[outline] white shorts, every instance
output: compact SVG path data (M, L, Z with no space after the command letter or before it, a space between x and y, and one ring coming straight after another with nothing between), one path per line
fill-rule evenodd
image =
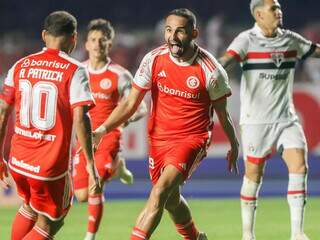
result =
M284 149L293 148L297 148L304 149L307 153L307 145L305 136L302 127L298 121L292 122L282 122L271 124L241 125L241 135L242 145L244 160L257 164L263 163L271 154L273 150L275 150L281 153Z

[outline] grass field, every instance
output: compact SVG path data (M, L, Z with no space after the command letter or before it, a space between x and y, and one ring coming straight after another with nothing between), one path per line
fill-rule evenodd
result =
M189 199L189 203L192 209L195 221L201 230L207 233L209 240L241 240L241 227L239 211L239 202L235 199L229 199L215 200L211 199L201 200L197 200ZM130 233L138 213L144 205L144 201L111 201L106 203L105 208L105 213L99 234L97 240L128 240ZM286 199L274 198L266 198L260 200L256 225L256 236L258 240L289 240L289 214ZM58 234L55 239L68 240L82 240L86 230L86 206L75 204L65 220L65 224L63 228ZM307 207L305 229L311 240L315 240L320 239L320 198L309 198ZM163 219L151 239L156 240L169 240L182 239L176 233L171 221L165 212ZM9 207L11 208L0 208L0 239L3 240L9 239L10 227L11 222L17 208Z

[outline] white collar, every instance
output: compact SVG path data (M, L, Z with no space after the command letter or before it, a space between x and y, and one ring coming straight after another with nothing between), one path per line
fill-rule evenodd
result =
M271 38L266 37L264 34L263 30L259 27L257 23L255 23L253 29L253 30L257 35L259 37L267 39L270 39L278 37L283 34L283 33L282 29L278 27L276 31L276 36Z
M90 61L88 59L88 69L89 73L96 74L100 74L106 71L107 70L109 65L111 61L111 60L108 56L107 61L107 63L101 68L96 70L91 67L90 65Z

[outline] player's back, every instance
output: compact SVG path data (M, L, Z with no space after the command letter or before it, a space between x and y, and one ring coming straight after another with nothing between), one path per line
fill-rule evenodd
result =
M8 74L8 78L12 80L12 84L15 89L15 106L16 118L15 129L12 142L9 165L12 170L36 178L46 180L55 179L64 175L68 168L69 155L72 127L72 106L80 103L82 96L84 101L89 101L88 97L80 95L84 92L77 88L80 83L75 81L87 81L84 68L79 63L60 51L52 49L44 49L43 51L26 57L17 62Z

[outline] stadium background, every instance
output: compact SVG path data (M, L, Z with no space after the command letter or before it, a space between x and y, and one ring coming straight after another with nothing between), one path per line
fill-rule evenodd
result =
M134 74L143 55L150 50L163 42L161 18L169 11L178 7L186 7L195 11L199 20L200 33L199 44L208 49L216 56L220 56L237 33L251 27L254 23L248 8L249 1L240 0L193 0L131 1L127 0L115 1L73 1L69 0L61 1L48 0L44 1L0 0L0 80L2 84L7 71L12 64L21 57L41 49L43 45L40 38L40 34L44 17L52 11L64 9L71 12L77 17L79 24L79 42L73 56L79 60L86 60L86 54L83 47L85 27L89 20L99 17L108 18L113 24L116 31L116 36L113 50L111 54L113 60L127 68ZM320 60L309 59L297 65L297 70L294 97L297 109L308 139L310 175L309 180L309 195L316 197L320 196L320 100ZM213 143L207 157L183 190L187 197L238 197L241 183L241 176L234 176L227 173L224 155L228 148L228 143L217 121L213 134ZM124 138L125 148L124 153L126 157L128 166L133 172L136 178L135 184L129 187L121 185L117 180L107 185L107 197L117 199L146 198L150 186L148 182L146 133L145 128L146 118L139 122L131 125L126 129ZM284 26L300 33L304 36L316 42L320 42L320 19L319 12L320 2L309 0L280 1L284 14ZM262 196L286 196L287 170L276 154L268 163L264 185L262 189ZM233 91L229 107L237 125L239 117L239 91L240 69L236 69L229 76L231 80ZM6 190L0 189L0 205L17 204L18 200L13 190ZM4 152L8 152L8 146L9 138ZM241 168L243 173L242 159L240 159Z

